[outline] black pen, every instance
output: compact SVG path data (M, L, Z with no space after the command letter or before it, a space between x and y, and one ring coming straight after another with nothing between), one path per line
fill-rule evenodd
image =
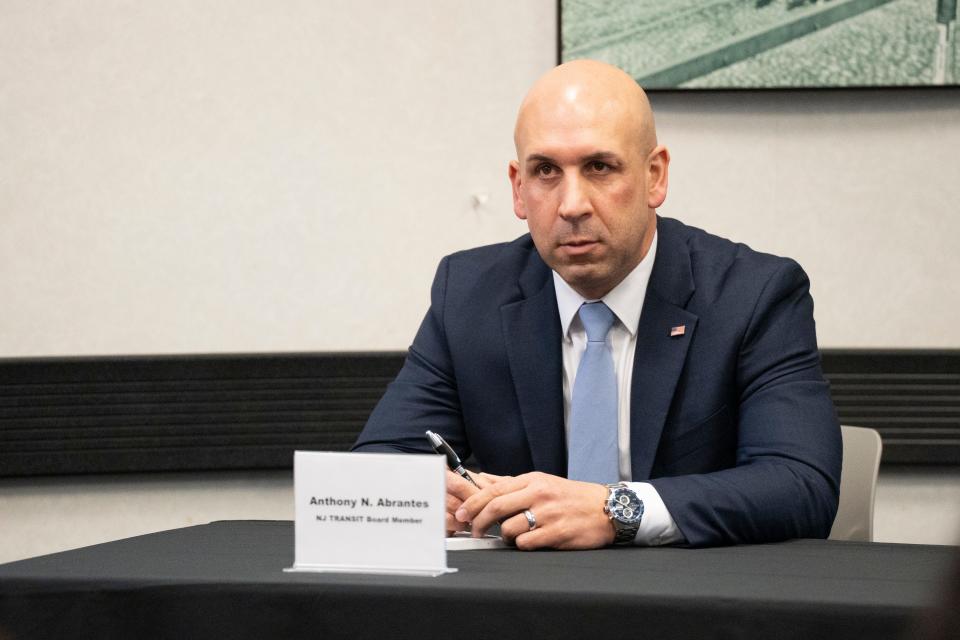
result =
M434 450L438 453L446 456L448 467L479 489L480 488L462 465L460 458L448 443L439 435L427 429L426 434Z

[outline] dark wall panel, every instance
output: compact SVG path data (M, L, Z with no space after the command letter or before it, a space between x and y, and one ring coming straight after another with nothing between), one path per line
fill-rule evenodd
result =
M402 365L403 352L327 353L0 359L0 476L87 473L264 468L290 468L294 449L348 450L383 390ZM960 351L895 351L825 350L822 358L842 423L877 428L884 439L884 463L960 464Z
M940 464L960 464L960 351L874 350L826 350L822 353L825 375L830 379L832 395L842 424L871 427L879 431L884 442L883 463Z
M74 473L291 467L293 449L346 450L351 445L369 413L402 364L403 353L351 354L319 354L73 358L0 360L0 476Z

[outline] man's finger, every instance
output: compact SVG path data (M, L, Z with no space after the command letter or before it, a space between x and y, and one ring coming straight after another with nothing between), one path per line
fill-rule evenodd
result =
M479 491L475 486L454 472L446 470L446 490L447 494L452 495L463 501L464 501Z
M553 547L556 543L554 536L549 530L538 528L520 534L514 539L513 543L518 549L526 551Z
M501 523L501 535L505 542L512 545L517 537L530 531L529 523L524 514L520 513L508 518Z
M495 483L508 478L512 478L514 476L500 476L483 472L480 473L473 476L478 480L478 484L482 487ZM479 482L480 478L485 482Z
M447 512L445 515L445 522L446 534L448 537L452 536L455 532L462 531L469 531L469 524L461 523L454 518L451 512Z
M456 513L456 518L462 522L471 522L479 512L483 510L490 501L497 497L521 490L527 486L529 479L525 476L508 477L487 486L482 490L464 499L464 503Z
M500 522L531 507L532 499L530 492L520 489L493 498L477 513L470 520L473 525L473 530L475 534L479 531L481 534L496 522Z
M445 503L446 512L452 517L453 515L462 504L463 502L461 499L447 492L446 497L446 505Z

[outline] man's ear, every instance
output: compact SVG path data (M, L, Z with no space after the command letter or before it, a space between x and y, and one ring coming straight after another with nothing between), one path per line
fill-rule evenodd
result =
M521 183L521 179L519 163L515 160L509 162L508 171L508 176L511 183L514 211L516 216L522 220L526 220L527 216L521 195L519 191Z
M664 145L659 145L648 155L647 174L648 206L652 209L661 206L667 196L668 180L668 170L670 159L670 153Z

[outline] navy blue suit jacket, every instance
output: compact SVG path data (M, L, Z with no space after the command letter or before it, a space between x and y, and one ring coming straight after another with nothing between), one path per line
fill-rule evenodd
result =
M688 543L694 546L828 536L837 507L842 446L836 414L820 367L808 278L793 260L763 254L667 218L658 218L657 253L638 327L631 396L632 480L652 482ZM465 458L472 454L480 468L491 473L514 475L536 470L565 477L566 458L562 384L561 328L551 273L527 234L515 241L452 254L441 261L432 289L432 303L399 374L376 407L354 448L363 451L430 452L424 430L439 432ZM671 337L671 327L686 326L683 335Z

